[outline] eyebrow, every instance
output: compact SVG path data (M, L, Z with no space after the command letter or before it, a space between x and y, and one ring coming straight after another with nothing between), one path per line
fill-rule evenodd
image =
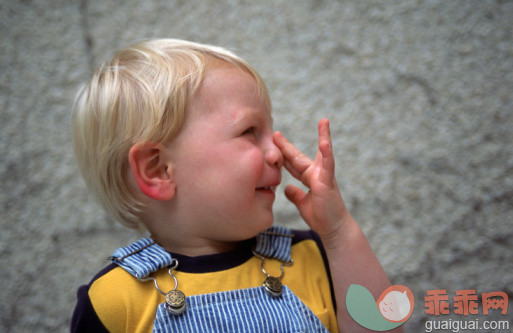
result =
M251 109L245 109L236 111L235 116L235 117L232 122L231 120L230 126L236 126L242 123L243 123L244 119L250 117L254 117L265 122L267 121L267 117L263 115L261 111L258 111L254 109L250 108ZM270 123L271 127L273 127L274 121L274 119L270 113L269 117L270 119Z

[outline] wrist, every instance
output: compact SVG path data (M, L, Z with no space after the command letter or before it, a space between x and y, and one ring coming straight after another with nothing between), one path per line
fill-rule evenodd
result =
M320 234L319 235L325 249L328 250L334 250L342 247L347 244L348 240L353 239L358 235L361 231L358 225L351 215L352 214L347 213L340 219L335 228L329 232Z

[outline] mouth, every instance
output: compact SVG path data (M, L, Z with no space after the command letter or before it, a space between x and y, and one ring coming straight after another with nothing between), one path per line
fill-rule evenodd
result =
M257 191L272 192L274 194L276 191L277 186L266 186L262 187L256 188Z

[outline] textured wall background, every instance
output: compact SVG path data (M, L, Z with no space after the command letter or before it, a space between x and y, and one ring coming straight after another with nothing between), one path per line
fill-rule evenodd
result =
M0 28L2 52L0 63L0 151L1 203L0 266L1 331L66 331L75 301L75 291L107 263L106 258L116 248L140 236L111 222L87 194L74 162L70 144L69 113L75 91L97 65L119 48L141 38L174 37L227 46L249 61L266 78L274 103L275 125L308 154L313 155L316 141L316 122L323 116L330 117L338 166L337 174L347 205L361 225L393 283L410 286L417 300L415 313L406 326L408 331L419 332L425 319L423 297L428 289L446 289L451 296L456 290L475 289L479 292L507 291L513 299L512 227L513 223L513 1L333 1L311 0L285 1L84 1L1 1L0 6ZM276 223L305 228L293 206L281 195L276 204ZM512 321L512 308L506 319Z

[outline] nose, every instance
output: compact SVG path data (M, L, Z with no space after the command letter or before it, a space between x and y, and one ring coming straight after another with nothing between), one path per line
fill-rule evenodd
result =
M280 149L272 142L273 143L270 143L264 155L265 161L269 166L273 166L278 168L279 170L283 166L283 162L284 158L282 153Z

